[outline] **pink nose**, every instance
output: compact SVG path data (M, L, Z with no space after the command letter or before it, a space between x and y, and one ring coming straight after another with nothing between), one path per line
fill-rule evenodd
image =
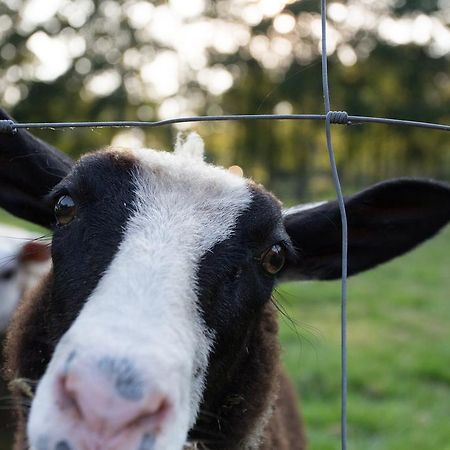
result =
M58 379L58 393L59 405L64 415L78 425L82 425L89 434L106 438L113 436L117 441L118 437L133 434L143 435L150 433L154 435L158 433L166 420L170 409L170 402L167 395L152 386L135 368L128 359L113 359L108 357L101 359L96 365L83 364L76 360L70 364L65 372Z

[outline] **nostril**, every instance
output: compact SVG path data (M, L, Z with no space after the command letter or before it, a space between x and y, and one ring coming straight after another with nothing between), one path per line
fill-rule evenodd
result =
M77 394L70 382L68 374L64 374L58 377L57 384L57 393L58 405L61 410L71 411L78 419L82 419L82 411L78 402Z
M56 444L55 449L56 450L72 450L71 446L65 441L60 441Z
M61 412L75 424L83 425L92 432L104 435L117 436L125 434L144 431L152 434L160 432L164 425L168 420L169 413L173 408L173 403L169 396L157 389L151 388L147 385L140 400L132 396L128 398L118 391L116 383L109 383L105 377L100 378L81 371L74 366L71 370L59 374L56 385L58 406ZM125 380L116 374L115 380ZM59 450L65 450L62 446Z
M123 428L125 429L134 428L143 428L152 430L154 432L159 431L162 425L166 420L171 408L169 400L165 396L159 395L152 395L149 399L141 413L126 423Z

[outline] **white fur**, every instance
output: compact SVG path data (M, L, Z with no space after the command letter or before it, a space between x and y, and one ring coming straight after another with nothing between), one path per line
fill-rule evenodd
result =
M182 133L178 134L174 153L180 156L190 158L203 160L204 156L204 143L200 136L196 133L192 132L184 139Z
M215 244L231 236L238 216L248 207L252 197L245 180L219 168L206 164L202 159L203 146L198 136L191 134L183 145L179 140L175 154L147 150L134 150L130 152L139 162L140 168L134 178L136 196L132 216L126 225L124 238L115 257L74 323L57 346L54 356L39 386L32 407L28 430L32 446L49 425L61 434L54 439L61 439L73 433L68 423L56 425L61 422L58 411L54 406L54 383L70 352L74 350L95 359L106 354L118 357L126 356L142 369L147 381L167 393L176 405L174 417L157 437L154 450L181 450L186 439L188 430L195 422L203 392L203 377L193 381L196 368L205 373L213 337L200 317L197 301L196 271L204 254L212 249Z

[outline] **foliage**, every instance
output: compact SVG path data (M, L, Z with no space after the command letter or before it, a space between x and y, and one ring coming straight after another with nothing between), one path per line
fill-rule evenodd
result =
M146 2L131 0L126 2L54 0L53 14L35 13L36 0L8 0L0 4L0 79L4 104L9 105L18 119L26 121L153 119L192 113L265 113L280 112L319 113L323 110L318 47L320 35L318 1L223 0L214 2L198 0L190 4L190 11L180 1ZM374 115L450 123L449 5L444 1L374 2L352 0L346 3L329 2L330 82L333 108L346 110L354 115ZM239 163L251 175L288 199L314 195L320 197L331 189L322 124L289 122L273 124L259 123L204 124L196 127L206 138L211 158L222 164ZM373 125L360 125L343 128L336 126L335 145L342 177L347 185L358 186L383 178L401 175L431 176L450 180L450 157L447 134L443 132ZM73 155L110 143L118 130L43 131L40 135ZM176 129L165 128L128 132L136 141L157 147L170 147Z

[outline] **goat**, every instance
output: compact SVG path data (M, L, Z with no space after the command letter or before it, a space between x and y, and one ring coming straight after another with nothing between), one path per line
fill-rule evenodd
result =
M50 269L50 252L48 244L38 240L38 235L16 227L0 224L0 334L4 331L11 317L20 298L37 283L40 278Z
M52 450L180 450L184 448L283 450L303 450L307 445L293 390L280 365L276 310L270 299L275 282L285 279L337 279L341 272L339 211L335 200L283 213L279 201L260 185L203 161L203 143L195 133L177 144L174 153L110 148L85 155L77 163L24 130L0 137L0 205L16 215L53 229L52 268L35 293L22 301L8 332L5 373L8 380L23 378L38 382L29 411L21 406L21 390L15 391L19 414L15 449ZM399 179L383 182L346 199L350 238L348 274L353 275L400 255L438 232L450 219L450 185L432 180Z

